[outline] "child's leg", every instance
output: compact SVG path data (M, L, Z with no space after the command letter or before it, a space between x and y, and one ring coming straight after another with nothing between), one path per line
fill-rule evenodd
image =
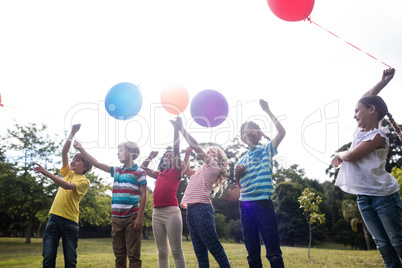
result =
M123 221L125 218L116 217L112 217L111 219L112 223L112 240L113 250L115 257L115 267L118 268L127 267L127 254L125 236L125 232L124 228Z
M125 219L124 225L125 231L125 237L127 250L127 254L129 259L129 267L132 268L137 267L141 267L142 262L141 261L140 256L141 258L141 248L142 228L135 230L134 229L134 222L138 214L134 214L129 217Z
M389 196L372 196L358 195L357 198L360 212L367 227L374 240L379 251L384 261L385 267L397 267L401 265L400 259L396 250L393 246L387 233L387 229L391 229L392 218L396 219L395 210L396 210L395 201ZM400 228L396 233L401 232Z
M166 207L169 219L166 226L168 238L175 264L175 268L183 268L186 266L185 259L182 248L182 221L181 212L179 207Z
M261 249L259 232L258 227L253 215L255 209L253 203L255 202L244 202L240 201L240 210L241 222L243 234L243 240L248 253L247 259L250 267L262 267L261 254Z
M59 226L59 220L57 215L50 214L44 233L43 238L43 267L55 267L56 263L57 251L59 245L59 241L61 237L61 229Z
M199 212L196 207L198 205L196 204L188 207L186 219L187 224L191 238L192 244L193 244L193 248L197 258L198 262L198 264L200 268L209 267L209 263L208 250L207 248L202 241L201 236L204 234L200 233L199 234L198 226Z
M79 224L75 222L63 218L62 240L63 250L64 255L65 267L73 268L77 267L77 249L79 233Z
M229 261L216 232L215 223L215 218L213 206L209 204L196 204L192 206L194 206L197 212L198 213L194 213L197 231L199 235L201 241L206 247L213 256L218 263L220 267L230 267Z
M167 231L165 226L169 216L166 212L165 208L154 208L153 210L152 223L152 227L157 248L158 252L158 256L159 268L169 267L169 247L168 242Z
M261 200L253 202L255 206L255 210L254 217L257 223L258 228L263 239L266 249L266 256L270 263L271 267L284 267L282 252L280 248L280 243L278 231L278 224L273 204L271 200Z

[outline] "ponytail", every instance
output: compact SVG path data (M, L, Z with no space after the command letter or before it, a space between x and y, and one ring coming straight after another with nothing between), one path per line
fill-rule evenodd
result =
M395 121L390 113L388 111L387 115L389 119L389 121L393 128L396 132L398 136L400 141L402 142L402 136L401 129Z

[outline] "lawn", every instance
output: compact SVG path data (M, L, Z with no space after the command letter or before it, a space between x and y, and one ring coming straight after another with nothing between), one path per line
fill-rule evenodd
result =
M383 267L383 263L379 253L375 250L369 251L360 251L347 249L341 245L333 244L324 244L311 249L311 258L308 260L308 249L301 247L281 247L283 252L284 261L286 267L364 267ZM25 244L25 239L19 238L6 238L0 237L0 267L41 267L42 255L41 257L42 245L42 239L32 239L32 244ZM78 247L78 267L114 267L114 257L111 245L111 239L80 239ZM246 259L247 254L243 244L223 243L225 249L232 267L248 267ZM143 267L148 268L153 268L158 267L156 247L153 240L143 240L142 245L142 255ZM187 267L198 267L196 258L192 248L191 242L183 241L184 254L186 259ZM57 263L57 267L64 267L64 263L61 249L60 247ZM210 256L211 267L219 267L211 255ZM263 263L264 267L270 267L267 259L263 256ZM172 257L170 255L171 267L175 267Z

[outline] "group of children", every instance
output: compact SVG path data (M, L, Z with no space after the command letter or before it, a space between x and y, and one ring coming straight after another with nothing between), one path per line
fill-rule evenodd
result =
M150 162L159 154L152 151L140 167L133 161L139 156L139 147L134 143L127 142L119 145L117 155L123 167L110 167L99 162L85 151L79 142L75 141L74 146L79 152L69 165L67 156L72 140L81 125L74 125L63 149L62 179L55 176L39 165L34 169L57 183L60 187L52 206L43 239L43 267L55 267L58 242L62 238L66 267L76 267L77 252L79 203L89 186L89 182L84 175L93 166L111 174L114 179L112 198L112 240L116 267L127 267L127 256L131 267L141 267L140 253L142 220L146 199L146 175L156 180L153 196L153 206L152 225L158 253L159 267L169 267L169 244L176 267L186 267L185 259L182 248L182 218L176 195L182 174L186 174L190 179L181 202L180 207L187 210L186 219L195 253L200 267L209 267L208 251L212 254L220 267L230 267L230 263L216 232L213 206L210 197L226 189L228 160L223 150L217 147L211 147L206 152L184 127L181 118L170 121L174 129L173 150L164 153L156 171L148 168ZM350 151L338 153L332 160L332 165L337 166L343 161L336 183L343 191L357 195L359 207L365 222L376 243L386 267L400 267L402 255L402 205L398 192L399 186L395 178L384 170L388 147L387 130L378 126L385 114L389 117L401 139L400 130L393 120L381 98L376 96L395 74L393 68L383 72L382 80L360 100L356 106L355 115L358 125ZM278 225L272 200L273 189L272 176L273 158L277 153L277 148L287 133L277 118L272 114L266 101L260 99L260 106L272 121L277 130L277 135L266 144L260 144L263 134L259 126L254 122L243 122L240 131L241 140L250 148L235 165L235 180L240 190L239 207L244 243L248 253L247 260L250 267L262 267L261 255L260 234L266 247L266 256L272 267L284 267L278 231ZM190 168L190 154L194 151L204 164L196 170ZM189 144L182 162L179 149L180 133Z

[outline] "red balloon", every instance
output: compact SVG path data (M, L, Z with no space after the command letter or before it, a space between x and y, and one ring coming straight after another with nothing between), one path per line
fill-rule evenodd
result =
M167 87L161 92L161 96L160 97L162 106L164 107L166 111L172 114L177 115L181 113L187 108L189 100L189 95L186 89L183 85L179 84L174 84Z
M312 11L314 6L315 0L267 0L268 5L272 12L279 18L286 21L298 21L306 19L310 15Z

